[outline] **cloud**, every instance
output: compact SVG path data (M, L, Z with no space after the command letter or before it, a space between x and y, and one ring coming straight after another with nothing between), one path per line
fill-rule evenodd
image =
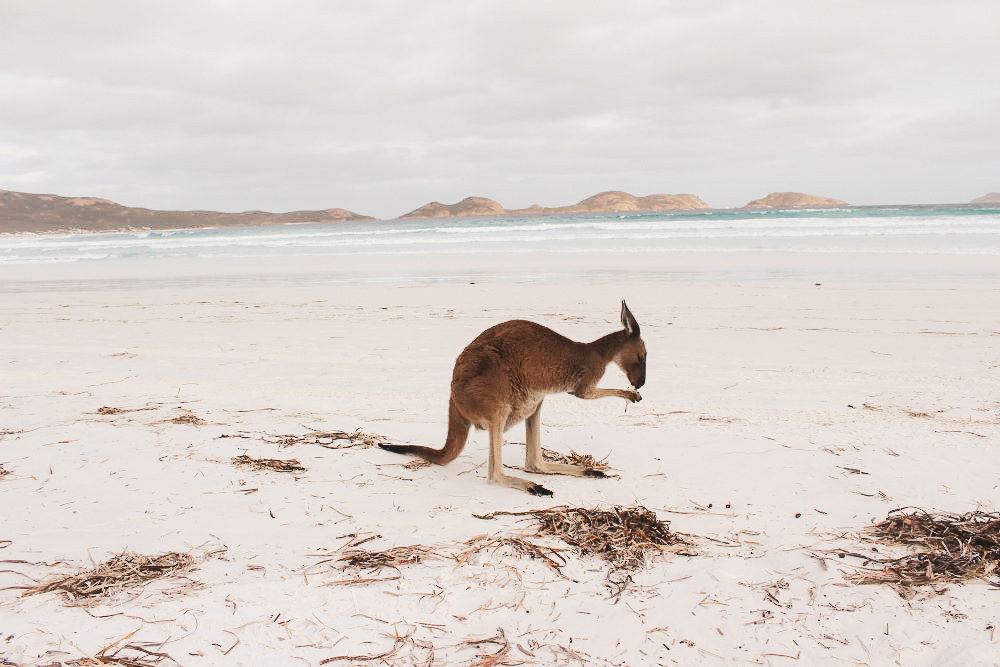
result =
M695 192L715 206L740 205L771 190L805 189L859 203L966 199L999 186L987 175L998 173L989 146L999 145L994 113L998 107L1000 47L992 33L1000 21L1000 5L986 1L885 0L720 2L620 0L614 3L545 2L322 2L111 2L67 3L39 0L5 5L0 39L0 188L27 185L58 194L87 194L155 208L284 209L340 206L391 218L433 199L449 202L471 194L490 196L509 206L565 204L610 187L637 192ZM900 169L882 191L866 165Z

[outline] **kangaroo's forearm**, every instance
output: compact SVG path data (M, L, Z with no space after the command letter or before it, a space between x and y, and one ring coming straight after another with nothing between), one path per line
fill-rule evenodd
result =
M574 394L578 397L589 400L607 397L616 397L630 399L634 396L634 392L626 390L612 389L607 389L595 387L590 387L580 392Z

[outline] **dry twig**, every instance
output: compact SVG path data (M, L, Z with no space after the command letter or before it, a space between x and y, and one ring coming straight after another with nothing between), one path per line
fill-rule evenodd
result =
M387 651L376 655L356 655L358 656L345 655L335 656L321 660L319 664L322 665L338 661L352 661L357 662L362 661L366 662L383 661L396 655L411 638L416 628L409 631L406 635L402 636L396 635L394 638L394 646Z
M497 634L493 637L468 640L463 644L476 647L486 644L495 644L501 646L497 652L478 655L470 664L474 667L494 667L497 665L503 665L510 651L511 647L502 628L497 628Z
M109 406L103 406L97 409L96 413L100 415L115 415L132 412L156 410L161 406L157 404L155 405L149 405L139 408L121 408Z

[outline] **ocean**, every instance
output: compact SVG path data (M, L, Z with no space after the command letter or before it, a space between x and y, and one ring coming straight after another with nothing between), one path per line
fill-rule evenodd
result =
M701 212L590 214L394 220L345 223L301 223L272 226L85 233L0 235L0 278L8 291L44 287L38 283L60 279L138 282L190 279L220 282L302 280L305 273L314 282L469 279L501 275L528 280L571 271L596 276L632 271L666 278L712 280L770 279L813 279L850 274L858 280L1000 280L1000 209L971 206L897 206L802 210L713 210ZM903 256L910 258L904 275L892 274Z

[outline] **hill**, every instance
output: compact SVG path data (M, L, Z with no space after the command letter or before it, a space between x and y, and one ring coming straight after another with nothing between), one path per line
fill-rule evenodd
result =
M752 201L742 208L766 208L771 209L804 208L840 207L850 206L847 202L838 199L821 197L801 193L789 192L774 192L763 198Z
M280 213L257 211L230 213L207 211L166 211L141 208L126 207L108 200L90 197L67 197L54 195L22 193L0 190L0 233L23 232L47 232L81 230L94 231L136 229L161 229L245 225L258 225L321 221L375 220L374 218L338 208Z
M684 194L673 195L665 194L657 194L639 197L620 191L607 191L589 197L575 204L561 207L544 207L537 205L522 209L506 209L496 201L481 197L468 197L457 204L447 205L436 202L432 202L401 216L402 218L421 217L492 216L528 214L593 213L633 212L656 212L691 209L706 209L710 207L696 195Z

